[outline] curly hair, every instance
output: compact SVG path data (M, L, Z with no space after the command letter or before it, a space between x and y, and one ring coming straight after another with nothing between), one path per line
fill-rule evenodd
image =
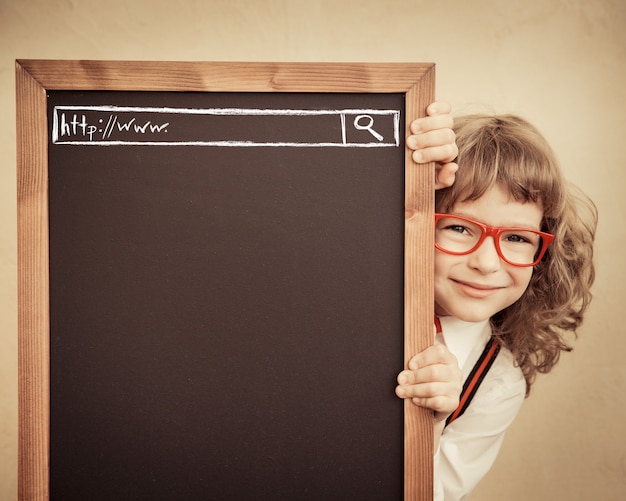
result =
M568 335L575 337L591 298L591 289L595 276L593 261L593 245L597 223L597 210L593 202L574 186L565 180L558 165L553 151L539 131L524 119L511 115L470 115L455 118L456 139L459 150L457 161L460 167L454 185L436 192L436 212L451 212L455 203L477 200L489 189L496 184L504 188L515 201L537 203L543 208L542 230L554 234L555 238L541 262L535 266L528 288L517 302L493 316L491 320L493 332L512 353L526 380L528 394L538 373L548 373L558 361L562 351L572 351Z

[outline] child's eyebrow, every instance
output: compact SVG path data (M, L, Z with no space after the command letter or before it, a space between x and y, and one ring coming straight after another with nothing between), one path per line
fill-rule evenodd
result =
M467 218L481 223L500 228L509 228L526 229L538 231L541 231L541 228L534 224L529 224L526 222L510 222L506 224L492 225L484 221L480 218L470 213L454 211L446 213L451 216L458 216Z

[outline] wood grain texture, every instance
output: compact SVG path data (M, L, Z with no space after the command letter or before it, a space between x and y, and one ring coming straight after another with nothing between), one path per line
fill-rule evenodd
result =
M16 72L17 104L17 167L18 211L18 401L19 422L18 455L18 496L20 500L48 500L49 445L49 284L47 186L47 125L45 89L17 63Z
M434 168L430 166L418 165L413 162L409 151L407 150L405 172L405 366L412 356L433 343L434 285L433 281L434 239ZM433 413L417 407L409 401L405 401L405 500L422 500L433 499ZM435 74L433 68L406 93L406 103L407 131L412 118L423 115L425 109L434 99L433 91Z
M274 63L252 62L176 62L100 61L20 60L19 64L47 90L117 90L235 92L406 92L434 65L428 63Z
M406 93L406 124L424 113L426 106L434 100L434 64L428 63L246 63L19 60L16 65L17 109L18 229L19 373L19 456L18 491L20 500L45 500L49 498L49 278L47 191L47 127L46 90L198 91L207 92L273 92ZM405 360L432 343L433 184L434 172L431 166L416 166L407 150L405 164ZM405 500L432 500L433 454L432 415L407 402L405 406Z

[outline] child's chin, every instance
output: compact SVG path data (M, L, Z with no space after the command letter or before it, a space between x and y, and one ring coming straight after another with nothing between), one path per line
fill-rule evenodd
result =
M477 323L482 322L489 319L491 317L477 316L467 316L459 319L469 323Z
M484 311L480 309L475 309L471 311L465 310L451 313L451 316L463 321L473 323L483 322L484 321L490 319L494 312L488 311Z

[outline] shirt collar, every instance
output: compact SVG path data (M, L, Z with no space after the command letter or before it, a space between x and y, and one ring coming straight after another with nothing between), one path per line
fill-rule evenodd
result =
M482 349L491 335L491 331L489 319L479 322L467 322L451 316L440 317L443 341L450 351L458 359L459 367L463 370L470 354L477 346Z

